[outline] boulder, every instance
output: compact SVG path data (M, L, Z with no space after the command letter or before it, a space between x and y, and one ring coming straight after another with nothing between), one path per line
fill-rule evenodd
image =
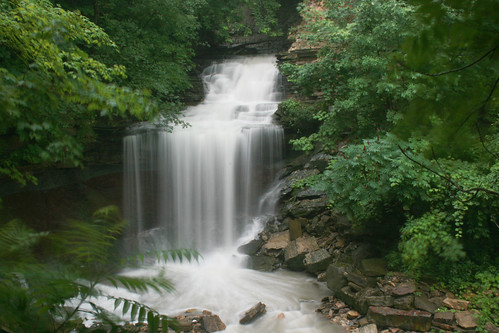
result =
M369 306L371 306L370 302L372 302L373 298L378 298L376 297L385 298L386 303L379 303L384 305L387 304L393 305L393 299L389 296L382 295L379 289L375 288L365 288L356 294L354 304L350 304L363 315L367 314Z
M394 288L392 290L392 294L396 296L403 296L411 294L415 292L416 290L416 286L414 282L412 281L408 281L410 282L404 282L400 284L399 284Z
M281 191L281 196L284 198L289 198L292 194L295 189L293 186L296 182L296 181L301 180L320 173L320 171L316 169L308 170L305 169L301 170L296 170L292 172L289 176L287 176L283 187Z
M394 298L390 296L384 295L382 296L367 296L365 297L365 301L368 306L385 307L392 307L394 304Z
M412 309L414 301L414 296L412 295L405 295L407 296L398 297L394 299L394 302L393 306L398 309L407 310L408 310Z
M289 231L290 239L291 241L299 238L302 237L302 232L301 221L298 219L291 219L288 221L289 225Z
M498 327L493 324L489 322L489 323L486 324L484 328L487 331L485 332L492 333L499 333L499 327Z
M306 254L304 260L303 264L304 262L305 270L308 272L315 274L322 271L325 271L332 260L332 257L326 249L320 249Z
M371 277L367 277L360 274L358 274L354 272L346 272L345 275L348 281L352 282L364 288L367 287L372 287L376 285L376 279Z
M304 262L303 262L306 254L315 251L319 249L317 242L315 237L301 237L289 243L284 250L284 259L287 266L290 270L300 271L305 269Z
M254 239L247 243L238 247L237 251L243 254L252 255L256 254L263 244L264 243L262 239Z
M370 324L363 326L359 328L358 329L358 333L378 333L377 327L376 324Z
M352 320L359 317L360 315L357 311L353 310L351 310L347 312L347 318L348 320Z
M273 271L278 268L280 262L278 258L271 256L264 255L261 255L257 256L253 256L249 257L247 267L248 265L248 268L260 271L269 272Z
M461 310L463 311L468 309L469 305L470 302L468 301L450 298L445 298L443 301L443 305L449 308L457 310Z
M452 324L454 320L454 313L449 311L445 311L447 312L436 312L434 315L434 321L446 324Z
M189 309L182 315L176 317L177 323L177 327L180 332L216 332L225 330L226 326L222 321L219 316L211 312L206 310L202 311L197 309Z
M327 194L323 191L320 191L308 188L309 189L303 189L299 191L298 192L296 195L297 199L301 200L308 199L316 199L322 197L323 197Z
M422 310L427 312L434 313L438 308L438 306L434 303L429 300L426 296L422 295L423 296L415 296L414 301L414 305L416 309Z
M357 303L357 292L354 290L349 286L345 286L338 291L334 293L334 296L342 301L348 305L352 307L358 308ZM362 312L362 308L358 310Z
M319 237L323 235L326 229L326 224L328 220L328 216L323 216L321 219L319 216L315 216L310 222L306 224L305 228L308 233L314 235L319 236Z
M201 324L204 331L209 332L216 332L225 330L226 326L222 321L218 315L210 314L212 315L203 315L201 318Z
M310 158L310 160L306 165L306 167L313 168L320 170L321 172L325 170L328 165L332 157L331 155L323 153L319 153L314 155Z
M360 270L364 275L372 277L384 276L387 272L387 264L385 259L381 258L371 258L369 259L364 259L360 261Z
M433 297L429 298L429 301L435 304L437 307L438 308L444 307L443 300L445 299L442 297Z
M321 212L326 210L329 203L328 198L318 198L316 199L308 199L291 202L286 206L286 210L290 216L299 217L309 217L317 215Z
M290 242L290 234L288 230L286 231L280 232L272 235L268 241L261 247L265 250L281 250L288 246Z
M345 274L350 268L350 264L336 262L329 265L327 269L326 274L327 287L335 293L344 287L348 284Z
M406 330L427 332L431 329L432 317L431 313L415 310L406 311L387 307L374 307L370 306L368 312L368 318L379 326L386 327L397 327Z
M266 313L266 305L260 302L254 306L244 313L243 317L241 318L239 322L244 325L248 324L252 322L262 315Z
M463 311L461 312L457 312L455 315L456 323L461 327L465 329L469 329L477 327L478 323L474 312L470 311Z

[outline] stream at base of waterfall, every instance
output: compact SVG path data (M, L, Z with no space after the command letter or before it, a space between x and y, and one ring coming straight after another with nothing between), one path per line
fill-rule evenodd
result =
M176 126L170 134L157 126L139 125L124 138L124 216L130 223L127 239L138 251L178 248L192 248L200 251L204 257L199 262L156 264L122 272L130 276L153 276L164 269L166 277L174 283L175 292L171 294L144 293L136 294L105 286L107 292L118 297L137 300L166 315L174 316L190 309L208 310L218 315L227 326L225 332L343 332L342 328L331 324L314 312L320 304L321 298L330 294L327 288L314 277L284 270L268 273L245 268L245 257L237 252L237 247L254 238L263 227L260 217L275 214L280 189L272 185L282 164L283 131L281 127L273 123L273 116L283 95L282 81L273 55L232 59L209 66L202 74L206 99L200 104L186 109L182 116L188 127ZM239 320L243 313L259 302L266 304L267 313L248 325L240 325ZM102 299L102 305L112 310L114 305Z

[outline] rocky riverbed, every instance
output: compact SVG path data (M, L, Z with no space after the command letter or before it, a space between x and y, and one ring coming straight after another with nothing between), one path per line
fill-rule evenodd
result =
M271 271L281 268L296 271L304 271L316 276L318 280L326 283L331 293L323 298L322 305L316 310L332 323L341 325L348 331L365 333L378 332L411 332L415 331L474 332L478 325L478 313L468 301L459 299L451 293L426 283L414 280L401 273L388 271L386 262L378 248L372 245L368 235L356 233L347 217L333 214L325 193L296 186L303 180L324 170L330 156L323 154L316 154L304 161L302 157L284 169L281 176L280 199L280 214L268 217L265 228L255 239L240 247L239 251L250 256L248 266L256 270ZM490 332L499 332L498 328L489 323L485 328Z

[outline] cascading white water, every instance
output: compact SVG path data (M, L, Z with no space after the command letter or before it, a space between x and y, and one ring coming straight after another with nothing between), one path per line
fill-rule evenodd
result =
M212 65L202 73L206 97L202 104L186 109L182 119L192 126L186 128L176 127L171 134L164 131L140 131L125 138L125 216L131 223L133 232L140 235L153 228L162 232L171 247L185 247L206 250L221 246L231 246L251 219L258 214L258 200L272 180L281 160L283 135L281 127L272 124L272 115L276 110L280 98L279 73L271 57L258 57Z
M281 271L268 274L244 268L245 257L237 253L237 246L252 239L262 228L258 215L273 213L280 184L271 185L281 160L283 135L281 127L272 124L272 117L281 98L279 75L273 56L237 59L210 66L203 73L206 97L202 104L186 109L182 118L192 126L185 128L177 127L170 133L150 127L140 127L125 138L125 216L131 222L130 235L140 236L148 242L159 241L162 247L187 247L201 250L205 258L199 263L167 263L166 275L174 282L176 293L172 295L160 295L156 293L132 294L123 290L109 290L110 294L140 301L165 314L174 315L190 308L206 309L218 314L227 325L226 332L342 332L341 328L332 325L317 315L314 310L321 298L328 294L328 290L314 278L300 273ZM259 301L267 304L267 314L252 325L238 325L240 316ZM158 264L123 273L136 276L151 276L164 268ZM101 299L102 305L112 310L112 303Z

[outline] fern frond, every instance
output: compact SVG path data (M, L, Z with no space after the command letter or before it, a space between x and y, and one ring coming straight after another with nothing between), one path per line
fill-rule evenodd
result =
M103 280L110 282L113 286L118 287L123 287L129 291L138 292L147 292L153 290L159 293L165 292L172 292L174 289L173 283L160 274L156 277L151 278L137 277L132 277L116 275L107 275L103 277Z
M0 226L0 260L19 261L19 260L24 261L31 255L29 249L43 238L47 236L49 232L36 232L26 226L19 220L15 219L6 223L5 225Z
M145 253L129 257L121 263L125 266L127 262L128 263L136 264L137 262L141 262L142 264L149 258L155 259L158 262L178 261L182 262L185 259L190 262L194 261L199 262L199 260L203 258L201 254L197 250L189 249L176 249L153 251L149 251Z
M116 206L109 206L98 210L94 214L91 222L72 220L68 223L65 230L53 236L54 243L58 245L60 253L64 253L67 258L76 265L98 264L103 265L108 264L110 260L110 252L114 247L118 237L125 227L125 223L120 217Z

